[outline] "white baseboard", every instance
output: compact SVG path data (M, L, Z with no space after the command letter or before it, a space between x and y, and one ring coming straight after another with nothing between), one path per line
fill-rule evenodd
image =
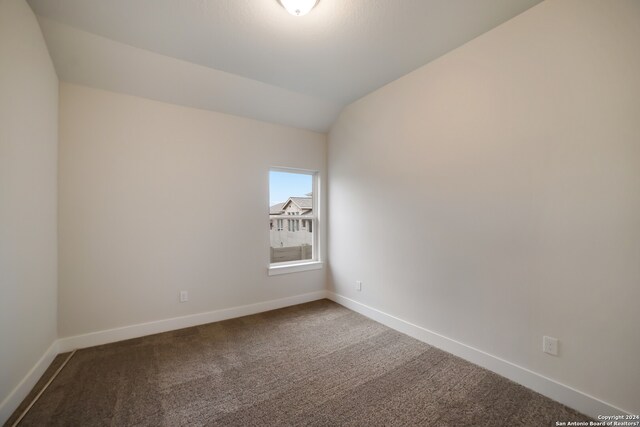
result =
M33 388L57 355L58 353L58 342L54 341L38 361L20 382L0 404L0 426L5 423Z
M263 312L326 298L326 291L323 290L284 298L207 312L144 323L73 336L58 339L58 346L59 352L63 352L135 338L204 324Z
M326 297L350 309L398 331L471 362L496 373L580 412L596 419L598 415L629 414L629 412L575 389L520 366L459 342L356 301L332 292L328 291Z
M58 354L76 349L100 345L193 326L254 314L322 299L327 297L326 290L318 291L284 298L224 309L139 324L68 337L61 338L53 342L42 357L5 399L0 404L0 425L4 424L32 389Z
M522 367L393 316L333 292L318 291L305 294L225 309L128 326L58 339L50 347L24 378L0 404L0 426L7 420L34 386L58 353L164 332L258 313L326 298L330 299L352 310L405 334L483 367L574 409L595 418L599 415L628 414L631 413L580 391Z

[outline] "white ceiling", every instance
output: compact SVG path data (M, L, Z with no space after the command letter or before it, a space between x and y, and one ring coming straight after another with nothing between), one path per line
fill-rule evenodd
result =
M540 2L542 0L321 0L313 11L304 17L292 17L274 0L27 0L40 17L44 33L61 80L202 108L206 108L319 131L326 131L344 106L476 37Z

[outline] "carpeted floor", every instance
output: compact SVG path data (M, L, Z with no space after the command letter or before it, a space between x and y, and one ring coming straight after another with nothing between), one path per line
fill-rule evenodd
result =
M424 426L552 426L557 421L589 421L587 417L497 375L388 328L327 300L323 300L270 312L81 350L76 354L23 420L20 426L179 426L183 425L234 426L342 425L365 426L419 425ZM50 374L63 360L62 354L49 369Z

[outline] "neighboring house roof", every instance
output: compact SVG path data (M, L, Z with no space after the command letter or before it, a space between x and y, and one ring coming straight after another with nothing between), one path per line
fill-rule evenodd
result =
M284 209L289 202L290 201L296 204L299 208L304 209L312 209L312 197L290 197L283 207Z
M312 197L291 197L285 202L276 204L270 207L270 215L279 215L283 214L285 209L290 203L294 203L302 211L302 215L308 215L312 214L313 206L313 202Z
M286 203L279 203L270 207L270 215L277 215L282 213L283 212L283 208L285 204Z

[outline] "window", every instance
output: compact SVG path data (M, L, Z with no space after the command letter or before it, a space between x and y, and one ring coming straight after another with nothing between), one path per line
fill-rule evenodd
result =
M270 227L270 274L279 274L286 271L287 267L298 267L294 271L299 271L301 266L318 265L310 268L320 268L318 245L318 217L317 213L318 187L318 172L279 168L271 170L269 175ZM275 220L276 226L272 226Z

